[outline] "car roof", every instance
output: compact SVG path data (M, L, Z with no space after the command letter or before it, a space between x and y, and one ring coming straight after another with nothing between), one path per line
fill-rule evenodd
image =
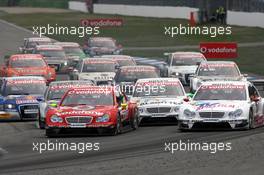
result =
M58 45L39 45L35 47L37 48L35 49L40 50L63 50L63 47Z
M154 81L161 82L179 82L181 81L177 78L143 78L145 79L141 79L137 80L137 83L152 82L156 82Z
M86 58L82 60L84 61L82 62L91 61L96 61L109 62L116 62L114 60L107 58Z
M54 86L63 84L78 83L86 83L87 81L87 84L92 83L93 83L92 79L91 81L87 80L89 81L85 80L81 81L83 80L65 80L63 81L54 81L49 84L49 86Z
M201 62L201 64L237 64L233 61L208 61L206 62Z
M55 43L54 44L54 45L58 45L64 47L80 47L80 45L78 43L74 42L57 42Z
M142 69L146 68L150 69L154 68L152 69L157 69L153 66L145 65L136 65L134 66L123 66L119 69Z
M94 92L92 91L103 93L107 91L108 92L114 93L114 87L110 86L89 86L91 87L79 88L75 88L69 89L67 93L71 91L90 91Z
M204 55L202 53L198 52L184 52L180 51L182 52L174 52L170 54L175 55L184 55L182 56L187 55L185 56L192 55L203 56L204 58Z
M45 37L30 37L32 38L28 38L26 39L30 42L52 42L52 39Z
M101 58L108 58L116 60L129 60L133 59L133 57L128 55L102 55Z
M231 85L229 84L236 85L250 85L251 83L247 81L205 81L207 82L203 82L202 85L210 85L208 86L213 85L219 85L217 84L226 85Z

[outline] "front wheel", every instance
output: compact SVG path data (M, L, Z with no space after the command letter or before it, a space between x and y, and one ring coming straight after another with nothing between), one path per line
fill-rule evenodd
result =
M117 116L117 121L116 125L112 130L111 128L112 132L111 130L111 135L114 136L119 134L122 133L122 127L120 115Z
M48 128L50 129L46 129L46 136L50 138L55 137L57 136L58 132L57 133L54 129Z
M138 112L135 112L135 114L133 118L132 118L130 122L131 123L131 127L134 131L135 130L138 128L139 124L138 116Z
M248 129L254 129L255 127L253 114L252 109L249 113L249 120Z

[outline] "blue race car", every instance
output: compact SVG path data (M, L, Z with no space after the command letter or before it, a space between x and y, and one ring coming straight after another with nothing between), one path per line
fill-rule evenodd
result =
M0 80L1 89L0 100L0 120L28 120L37 119L39 112L39 104L38 100L43 98L46 87L46 81L43 77L31 76L23 76L19 77L5 77Z

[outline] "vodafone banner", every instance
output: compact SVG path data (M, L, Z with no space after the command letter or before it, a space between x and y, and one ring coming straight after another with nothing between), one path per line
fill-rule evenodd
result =
M200 52L207 58L236 58L238 57L237 44L238 43L230 42L203 42L205 43L200 43Z

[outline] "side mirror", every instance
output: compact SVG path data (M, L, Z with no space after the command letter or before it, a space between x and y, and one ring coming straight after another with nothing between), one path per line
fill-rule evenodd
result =
M121 105L121 109L124 110L126 110L128 105L126 103L122 103Z
M53 101L49 103L49 106L55 108L59 107L58 106L58 102L54 101Z
M43 102L45 100L41 97L39 97L35 99L39 102Z

